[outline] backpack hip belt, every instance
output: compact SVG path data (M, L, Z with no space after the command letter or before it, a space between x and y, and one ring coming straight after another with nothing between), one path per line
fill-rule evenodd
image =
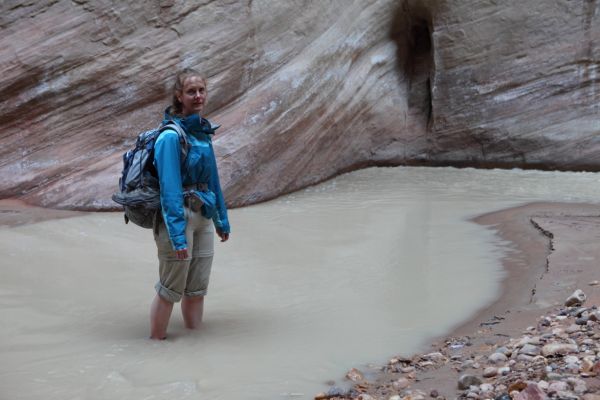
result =
M194 195L194 191L199 191L204 192L208 190L208 183L194 183L196 184L186 185L183 187L184 191L183 193L184 197L184 205L194 212L200 212L201 208L204 203L197 195Z

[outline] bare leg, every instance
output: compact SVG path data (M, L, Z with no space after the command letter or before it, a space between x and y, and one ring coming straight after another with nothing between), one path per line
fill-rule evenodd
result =
M150 338L156 340L162 340L166 339L166 331L174 304L164 299L157 294L155 297L151 307L151 333Z
M202 321L203 313L204 300L204 296L184 296L182 300L181 306L183 317L185 324L186 328L191 329L198 329Z

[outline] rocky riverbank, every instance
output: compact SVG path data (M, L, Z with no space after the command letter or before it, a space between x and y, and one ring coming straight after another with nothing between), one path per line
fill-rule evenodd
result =
M503 262L508 273L501 298L450 334L432 344L432 349L410 356L395 356L384 366L371 365L350 370L339 385L332 381L329 392L316 394L315 399L397 400L453 399L538 400L545 399L600 400L600 268L597 263L600 258L597 242L600 237L599 206L564 204L532 204L478 217L475 222L494 226L501 236L514 244L514 251Z
M456 381L456 398L462 399L531 400L550 398L567 399L600 400L600 312L597 305L589 307L583 305L586 297L583 291L579 290L565 302L571 305L559 308L539 318L534 326L527 327L521 336L490 345L467 336L447 339L437 351L407 358L399 357L393 358L382 369L387 381L369 382L361 371L353 368L345 377L356 384L349 390L345 391L333 386L328 393L318 394L314 399L404 400L447 399L441 393L435 382L428 382L429 389L412 389L414 385L424 380L425 375L448 366L460 376ZM597 286L599 281L592 281L590 285Z

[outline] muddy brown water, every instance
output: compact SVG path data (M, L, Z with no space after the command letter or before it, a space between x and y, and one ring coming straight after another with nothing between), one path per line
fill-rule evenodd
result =
M147 340L149 307L157 274L155 251L150 231L123 224L120 213L96 213L17 226L0 226L1 269L0 300L4 341L0 342L0 398L39 399L309 399L326 388L325 381L332 378L343 386L343 375L348 369L386 361L390 356L421 351L429 339L450 330L497 297L503 275L499 258L510 250L510 243L501 241L492 230L469 221L476 215L532 201L594 202L600 198L598 174L440 168L398 168L363 169L270 202L231 211L233 234L228 244L218 243L203 327L199 332L185 331L177 308L171 321L169 341L157 343Z

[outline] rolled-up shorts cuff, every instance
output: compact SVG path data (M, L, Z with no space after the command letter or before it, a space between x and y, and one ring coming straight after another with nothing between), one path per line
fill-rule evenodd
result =
M180 301L182 297L182 294L176 292L164 286L159 282L155 284L156 293L165 300L166 300L170 302L175 303Z
M207 289L203 289L205 290L200 290L191 292L187 292L187 290L184 294L185 296L190 297L203 296L207 295Z

